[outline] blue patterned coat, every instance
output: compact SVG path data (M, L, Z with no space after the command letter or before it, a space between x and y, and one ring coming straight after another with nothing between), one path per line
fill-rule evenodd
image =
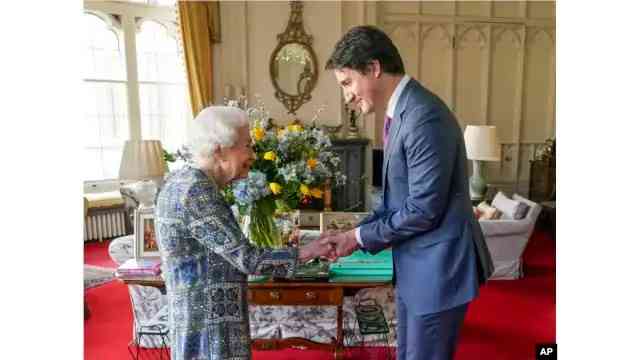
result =
M251 244L242 233L229 207L225 202L215 183L200 169L186 167L171 174L158 195L155 213L155 224L168 298L171 350L172 360L201 359L251 359L247 292L247 274L272 274L279 277L291 277L297 263L297 249L274 250L257 248Z

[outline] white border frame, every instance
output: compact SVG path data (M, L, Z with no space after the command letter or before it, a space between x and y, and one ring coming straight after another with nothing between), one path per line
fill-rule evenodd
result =
M136 259L154 257L159 257L160 255L159 251L144 251L144 221L149 219L154 220L154 207L147 207L145 208L139 208L135 210L134 215L134 241L135 257ZM154 224L154 233L155 231L155 222ZM156 238L157 240L157 233Z

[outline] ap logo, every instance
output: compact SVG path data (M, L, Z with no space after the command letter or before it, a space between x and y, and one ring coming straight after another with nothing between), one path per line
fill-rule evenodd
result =
M536 347L536 360L557 360L557 344L553 343L551 344L537 344Z

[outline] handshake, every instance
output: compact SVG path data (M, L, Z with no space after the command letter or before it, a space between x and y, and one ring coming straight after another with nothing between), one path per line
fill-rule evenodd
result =
M299 248L298 256L299 262L306 262L315 258L325 258L334 261L339 257L350 256L355 250L359 248L359 245L356 239L355 229L343 232L329 231L321 233L320 237ZM295 233L294 236L299 237L299 233Z

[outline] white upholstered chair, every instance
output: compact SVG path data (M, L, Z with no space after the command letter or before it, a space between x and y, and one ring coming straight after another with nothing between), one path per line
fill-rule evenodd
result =
M526 216L522 219L518 220L502 219L496 220L480 220L479 222L492 258L495 268L491 280L502 279L517 279L523 277L522 255L533 232L539 214L542 209L540 205L514 193L513 200L524 202L529 206Z

